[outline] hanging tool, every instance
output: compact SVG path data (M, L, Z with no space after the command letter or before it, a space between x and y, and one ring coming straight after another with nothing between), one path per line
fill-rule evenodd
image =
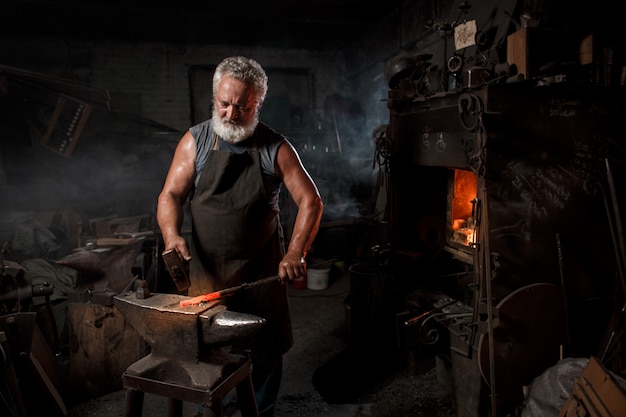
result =
M338 125L337 122L336 114L337 113L333 112L333 118L337 143L338 150L340 158L342 155L342 149L341 142Z

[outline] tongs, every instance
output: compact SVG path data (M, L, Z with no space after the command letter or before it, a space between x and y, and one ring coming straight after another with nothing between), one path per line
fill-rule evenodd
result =
M240 290L245 288L249 288L269 283L279 280L281 279L277 274L272 276L255 281L224 289L201 295L188 299L180 301L180 305L183 307L194 305L215 300L234 293Z

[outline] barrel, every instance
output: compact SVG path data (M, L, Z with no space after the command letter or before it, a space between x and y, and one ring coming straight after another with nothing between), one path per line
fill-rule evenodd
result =
M351 344L370 346L376 346L386 342L387 335L393 331L393 324L389 321L390 312L386 305L386 299L388 295L389 275L382 266L370 262L352 264L349 268L350 278L350 292L346 301L349 305L350 319L349 339Z

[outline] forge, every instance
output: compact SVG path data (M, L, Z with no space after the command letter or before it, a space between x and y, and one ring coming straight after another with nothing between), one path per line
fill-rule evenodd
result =
M455 393L459 416L480 417L490 411L504 415L524 404L523 387L564 357L605 356L607 366L620 373L622 352L604 336L618 332L611 320L622 307L615 289L623 287L623 277L617 276L622 260L615 256L620 232L615 226L623 213L616 204L618 196L611 192L611 182L623 177L623 150L619 144L626 128L619 113L622 97L618 94L600 94L558 86L528 88L521 85L490 85L449 94L408 100L390 89L390 122L387 132L391 141L390 231L393 250L391 273L401 281L403 298L397 302L406 311L415 311L412 329L431 329L448 337L453 379L458 389ZM459 302L441 306L436 302L447 297ZM429 290L438 296L426 297Z

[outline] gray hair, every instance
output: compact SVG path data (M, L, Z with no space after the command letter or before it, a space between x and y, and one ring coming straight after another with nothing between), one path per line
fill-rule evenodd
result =
M256 60L242 56L234 56L223 59L217 66L214 73L212 86L213 90L213 98L216 95L219 83L223 76L227 75L254 87L257 95L257 103L261 106L265 98L268 86L268 78L262 66Z

